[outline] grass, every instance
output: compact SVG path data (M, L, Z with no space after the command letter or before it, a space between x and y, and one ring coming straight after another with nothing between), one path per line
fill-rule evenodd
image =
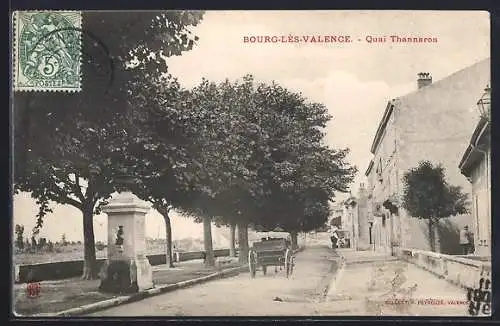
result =
M26 316L48 313L54 313L117 297L120 295L107 294L98 292L100 280L82 280L78 278L73 278L57 281L46 281L40 282L41 287L39 296L35 298L31 298L26 295L26 284L14 284L14 311L18 314ZM239 266L235 259L221 266L217 265L216 267L205 267L201 261L193 261L177 264L175 268L171 269L167 269L165 265L155 266L153 270L153 284L160 285L172 284L209 275L220 270Z
M100 281L98 280L82 280L78 278L72 278L59 281L45 281L41 282L41 286L40 295L35 298L31 298L26 295L26 284L16 284L14 287L14 310L17 314L24 315L32 315L42 313L52 313L112 298L117 296L109 294L104 294L97 291Z

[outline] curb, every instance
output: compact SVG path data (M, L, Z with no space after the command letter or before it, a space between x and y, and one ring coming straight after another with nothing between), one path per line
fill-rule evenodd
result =
M303 247L299 247L299 248L294 250L293 253L294 254L295 254L304 250L305 248L305 246L301 246Z
M235 276L243 272L248 271L248 266L245 265L228 269L205 276L172 284L163 285L134 294L110 299L62 311L55 313L36 314L32 317L60 317L79 316L117 306L122 304L136 302L146 298L184 288L194 285L203 283L214 279Z

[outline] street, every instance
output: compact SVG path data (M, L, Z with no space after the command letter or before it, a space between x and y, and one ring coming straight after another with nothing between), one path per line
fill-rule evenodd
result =
M88 316L304 316L353 315L466 315L466 307L463 302L459 304L450 304L448 300L466 300L464 291L414 266L403 263L392 258L374 254L370 252L361 254L351 251L335 252L324 244L316 243L308 246L305 250L296 255L296 267L292 276L288 280L282 270L275 274L272 268L265 277L260 270L253 280L248 273L243 273L236 277L214 281L94 313ZM434 299L442 302L423 302L406 305L396 302L380 304L388 299L380 294L388 290L384 288L389 282L371 288L366 284L372 281L375 267L381 270L385 268L386 276L402 267L404 278L402 289L406 287L414 289L412 293L415 300ZM347 264L345 268L341 268L343 259ZM382 276L377 280L387 279Z

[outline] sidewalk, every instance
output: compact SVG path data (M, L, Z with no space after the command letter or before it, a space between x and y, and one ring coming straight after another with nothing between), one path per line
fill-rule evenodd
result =
M466 292L460 288L444 280L438 278L432 274L412 264L381 254L371 252L339 251L339 255L343 257L343 265L331 285L326 300L328 304L325 313L336 315L359 315L420 316L467 316Z
M398 260L398 258L386 253L373 251L374 250L357 251L353 249L336 249L336 252L343 258L346 263L363 263L385 261L391 261Z
M337 255L326 246L311 246L296 255L296 264L292 275L287 279L284 269L275 273L273 268L269 268L267 274L263 275L262 269L258 269L255 278L251 278L246 272L237 276L209 282L193 287L148 298L143 300L84 315L88 317L124 317L163 316L168 318L174 316L220 316L309 316L314 315L317 305L324 297L326 289L335 271Z
M96 304L103 301L121 298L127 298L130 296L108 294L97 292L101 280L91 280L87 281L76 278L53 281L46 281L40 282L40 295L34 298L29 298L26 294L26 284L15 284L13 289L14 301L13 311L19 315L29 316L41 314L52 314L90 304ZM224 257L216 262L216 267L210 268L204 266L202 260L195 260L178 263L176 263L174 268L169 268L165 265L153 266L153 281L155 287L176 284L203 277L206 277L215 273L230 270L240 266L235 258Z

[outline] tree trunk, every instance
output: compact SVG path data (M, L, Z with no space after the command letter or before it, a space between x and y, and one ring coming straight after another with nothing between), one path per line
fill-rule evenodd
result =
M248 224L244 223L238 223L238 236L239 248L238 258L240 264L247 264L248 262L248 252L249 248L248 239Z
M434 222L434 244L435 252L439 253L441 252L441 248L439 236L439 219L436 219Z
M436 251L435 242L435 227L434 220L431 218L429 218L428 223L428 233L429 237L430 249L433 253L434 252Z
M235 244L236 223L231 223L230 228L230 257L236 257Z
M84 242L84 263L82 279L86 280L97 279L98 271L96 259L95 240L93 226L93 206L88 205L88 207L84 207L83 214L83 220Z
M291 239L292 249L294 250L298 248L298 236L296 231L292 231L291 233L290 231Z
M215 259L214 255L212 238L211 227L211 218L209 217L205 217L203 218L204 240L205 262L205 266L211 267L215 266Z
M166 237L166 265L171 268L174 267L173 261L172 248L172 235L171 224L170 219L168 215L168 212L163 212L162 215L164 219L165 223Z

